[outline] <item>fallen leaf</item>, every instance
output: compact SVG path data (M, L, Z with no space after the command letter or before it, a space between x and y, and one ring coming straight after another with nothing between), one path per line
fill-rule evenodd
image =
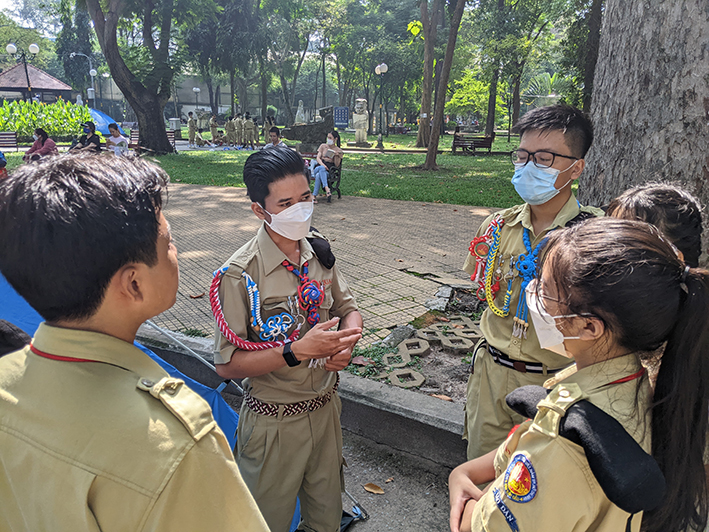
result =
M345 220L347 218L342 217L344 218L341 218L341 220Z
M457 209L453 209L453 212L458 212L458 210Z
M372 483L368 483L363 486L365 490L371 493L376 494L383 494L385 493L383 489L377 485Z
M464 326L459 324L456 324L452 326L455 328L462 329L464 328Z
M394 481L394 477L390 477L384 482L389 483Z
M204 296L205 296L206 292L203 292L203 293L195 295L190 295L188 296L192 299L196 299L201 298Z
M453 402L452 398L446 395L440 394L431 394L431 396L445 401L452 402Z
M400 259L396 259L397 262L404 262L404 260Z
M351 363L357 365L361 366L365 366L370 365L374 363L371 359L365 358L364 356L360 355L356 357L354 357L351 361Z
M443 316L439 316L441 317L438 317L438 321L449 322L451 320Z

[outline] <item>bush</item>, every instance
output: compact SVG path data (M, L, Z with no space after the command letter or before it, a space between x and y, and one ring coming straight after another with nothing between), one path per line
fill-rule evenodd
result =
M54 139L63 138L79 133L81 123L92 119L87 107L77 105L60 99L56 103L48 104L33 101L11 100L6 100L0 108L0 131L15 131L19 138L31 138L36 128L41 127Z

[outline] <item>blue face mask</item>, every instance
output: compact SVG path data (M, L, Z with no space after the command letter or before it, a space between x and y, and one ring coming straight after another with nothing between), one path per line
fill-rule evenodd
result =
M547 202L560 193L561 189L555 189L555 183L559 175L562 171L552 168L541 168L536 166L531 160L525 164L519 163L514 165L516 169L511 181L516 191L525 202L531 205L540 205ZM573 167L579 161L575 161L572 165L567 168L564 172ZM562 188L568 185L573 180L569 180Z
M90 132L90 128L86 127L84 127L83 130L83 132L88 134Z

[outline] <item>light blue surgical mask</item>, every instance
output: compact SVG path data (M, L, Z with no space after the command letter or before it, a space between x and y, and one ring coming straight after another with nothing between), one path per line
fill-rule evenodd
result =
M516 191L525 202L531 205L540 205L546 203L560 193L561 189L555 189L555 183L559 175L562 171L550 167L546 168L537 167L531 160L526 163L515 163L515 172L511 181ZM579 161L577 160L563 172L567 171ZM562 188L568 185L573 180L569 180Z

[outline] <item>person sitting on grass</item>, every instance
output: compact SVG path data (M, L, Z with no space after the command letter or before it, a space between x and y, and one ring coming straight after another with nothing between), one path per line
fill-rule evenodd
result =
M32 146L23 156L23 161L36 161L43 157L58 155L58 150L55 142L50 138L45 130L41 128L35 128L33 136L34 142Z
M328 179L329 171L334 167L339 167L341 164L343 152L340 147L341 143L340 135L336 130L332 130L327 136L327 141L319 146L316 158L318 165L314 168L313 173L315 179L314 192L314 198L316 198L320 190L322 188L326 194L328 203L331 201L331 194L328 183ZM317 198L313 202L317 204Z

